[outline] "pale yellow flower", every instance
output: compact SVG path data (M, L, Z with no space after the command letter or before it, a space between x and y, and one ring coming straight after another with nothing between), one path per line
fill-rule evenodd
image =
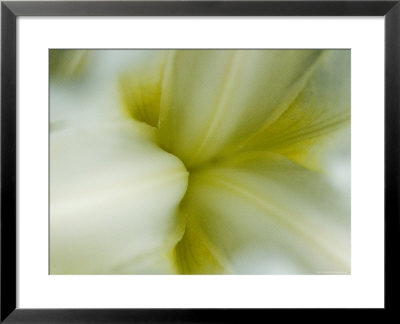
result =
M57 274L164 274L177 273L200 274L291 274L350 273L350 191L349 172L350 154L350 50L155 50L151 51L92 51L86 63L88 72L72 81L55 75L51 77L50 120L51 124L50 149L50 273Z

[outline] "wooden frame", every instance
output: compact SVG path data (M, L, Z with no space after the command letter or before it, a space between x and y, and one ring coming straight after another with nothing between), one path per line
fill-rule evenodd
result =
M113 323L142 322L239 322L243 316L266 316L265 312L276 312L276 310L228 310L218 309L212 310L168 309L103 309L99 310L79 309L16 309L16 185L16 134L16 17L21 16L385 16L385 22L385 309L377 312L381 316L383 311L394 311L396 307L394 295L399 284L398 271L394 265L397 257L400 244L399 235L399 167L400 147L399 142L400 112L400 1L390 1L196 1L188 2L184 1L74 2L2 2L1 9L1 59L2 63L1 78L1 253L1 322L16 323L44 322L49 323L83 323L92 322Z

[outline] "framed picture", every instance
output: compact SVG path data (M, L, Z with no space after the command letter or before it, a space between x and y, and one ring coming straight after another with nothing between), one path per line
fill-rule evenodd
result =
M1 148L2 152L1 259L1 321L8 323L30 322L73 323L100 322L235 322L249 316L264 316L272 310L359 309L395 310L393 293L398 285L395 263L399 244L398 214L400 5L398 1L222 1L32 2L6 1L2 3L2 65Z

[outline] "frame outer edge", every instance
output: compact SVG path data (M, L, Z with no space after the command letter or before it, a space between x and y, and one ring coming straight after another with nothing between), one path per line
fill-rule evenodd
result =
M3 321L16 307L16 15L2 2L1 9L1 119L1 224L1 312L1 316L0 320Z
M16 169L16 16L23 15L31 16L40 15L40 11L46 11L43 7L34 9L35 2L29 3L33 8L25 10L23 6L30 2L18 2L22 7L15 7L16 2L1 2L1 59L2 63L1 74L1 190L1 273L0 278L1 284L0 305L1 303L0 322L12 323L29 322L35 319L45 322L52 321L61 323L65 320L77 323L85 322L80 315L84 315L86 320L93 319L98 311L90 310L39 310L16 309ZM399 244L400 222L399 218L400 210L399 193L400 131L400 36L400 1L395 1L385 2L396 5L386 14L385 21L385 308L396 309L395 300L389 299L388 295L393 296L399 286L399 281L396 271L396 267L392 264L395 260L389 261L390 255L393 259L397 254ZM180 311L187 312L189 322L196 311L190 310L169 310L175 313L174 319L186 317L178 314ZM102 309L99 313L104 320L107 313L112 316L124 310L110 310ZM128 317L132 320L132 312L141 312L141 310L125 310L129 313ZM158 310L161 318L168 319L165 315L165 310ZM69 312L75 316L66 316ZM146 320L150 318L145 316Z
M385 308L393 310L397 308L394 298L398 293L399 283L398 269L395 262L398 258L398 249L400 245L400 193L399 189L400 177L399 167L400 165L400 60L400 1L388 13L385 18Z
M219 0L203 1L186 1L179 0L157 1L111 1L5 1L10 9L18 16L136 16L384 16L398 0L360 0L354 1L338 0L277 0L261 1L247 0L223 1Z

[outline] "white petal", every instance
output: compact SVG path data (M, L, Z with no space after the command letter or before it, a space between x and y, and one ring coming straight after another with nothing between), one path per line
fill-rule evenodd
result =
M85 50L69 49L71 50L61 49L50 49L49 52L49 62L50 76L53 81L56 79L69 80L77 80L83 76L89 67L90 56L89 51Z
M126 110L131 117L135 119L146 123L154 127L158 127L161 96L162 92L162 83L166 59L168 55L168 51L154 50L146 56L146 60L141 60L141 64L137 64L128 69L123 74L120 79L120 84L122 100Z
M322 175L306 169L281 156L271 153L257 153L239 157L224 164L203 170L191 175L189 189L184 201L184 207L187 211L189 220L194 220L214 248L215 254L228 271L235 273L287 274L292 273L308 274L327 273L350 273L350 211L348 202L351 198L338 196L329 183Z
M181 162L175 157L161 150L145 137L135 121L118 122L63 130L53 133L51 137L50 160L50 272L67 274L80 273L93 274L97 273L156 272L167 273L173 271L170 255L173 247L182 234L176 214L179 203L187 188L187 172Z
M90 69L79 79L75 79L69 82L62 79L52 78L50 86L50 120L53 128L62 128L71 125L93 123L94 120L106 120L110 118L121 117L126 117L126 110L121 99L121 95L120 82L121 76L133 71L143 70L143 66L151 66L153 61L158 62L161 52L133 50L94 50L89 52L89 63Z
M165 149L181 158L188 167L197 166L231 147L237 147L246 137L276 120L303 88L321 55L321 51L313 50L179 50L170 56L166 69L162 92L160 118L161 143Z
M335 134L339 131L345 133L350 127L350 109L351 103L350 96L351 92L350 77L350 50L326 50L320 63L316 68L307 85L282 115L271 125L248 140L242 150L265 150L277 152L283 154L291 159L312 169L320 169L322 160L330 149L335 149L336 144L333 144L338 136L346 143L350 144L350 133L345 134Z
M93 51L91 66L97 66L79 81L67 82L52 80L50 90L50 250L50 272L65 274L149 273L169 273L174 271L172 251L183 230L177 216L178 205L187 188L187 171L178 159L157 147L155 129L125 117L121 103L118 82L121 72L141 62L137 51Z

